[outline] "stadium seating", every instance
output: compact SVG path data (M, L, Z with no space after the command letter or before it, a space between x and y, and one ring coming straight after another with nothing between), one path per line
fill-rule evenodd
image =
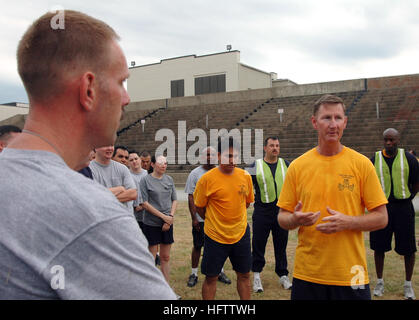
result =
M209 145L210 129L238 129L242 134L244 129L251 129L253 134L252 139L251 154L254 155L254 130L263 129L264 138L272 135L279 136L281 144L281 157L291 161L316 145L318 137L310 122L313 103L324 94L324 90L308 94L298 90L288 96L267 90L265 94L260 90L249 90L246 100L227 100L217 103L208 103L200 102L194 105L177 105L173 107L156 107L151 104L149 108L137 109L133 103L125 114L118 131L117 143L139 152L147 150L153 153L164 141L155 141L156 133L163 128L170 129L178 139L178 121L186 121L186 132L197 127L205 131ZM356 150L370 158L376 150L382 149L382 132L389 127L395 127L401 134L401 147L419 150L419 74L379 78L360 79L364 86L336 92L330 90L326 92L342 97L347 107L348 124L342 139L343 144ZM177 164L169 164L169 169L178 186L184 185L188 172L196 166L188 163L180 164L178 160L178 152L176 148L176 157L170 160ZM12 124L23 127L26 116L18 115L0 122L0 124ZM196 141L186 141L187 149ZM278 109L282 109L282 115L278 114Z
M227 103L187 106L164 109L155 116L146 121L143 132L139 123L119 135L118 143L140 151L145 150L154 151L163 141L155 141L155 135L158 130L164 128L172 130L177 137L178 121L186 121L186 130L201 127L207 134L209 144L209 129L219 129L224 128L228 130L236 128L243 132L243 129L263 129L264 137L275 135L280 136L281 146L281 156L290 161L294 159L316 145L317 137L310 120L313 103L324 94L283 97L279 97L241 101L234 101ZM329 92L339 96L343 99L347 108L348 124L342 140L343 144L356 150L370 158L376 150L382 149L382 132L389 127L395 127L401 134L401 147L419 149L419 76L407 76L408 81L401 81L402 77L394 77L393 82L386 78L381 81L374 79L367 79L365 89L361 90L338 92ZM169 165L170 172L179 186L184 182L186 174L195 166L188 164ZM283 109L282 120L280 115L277 109ZM252 143L252 155L254 152L254 137ZM187 148L195 142L187 142Z

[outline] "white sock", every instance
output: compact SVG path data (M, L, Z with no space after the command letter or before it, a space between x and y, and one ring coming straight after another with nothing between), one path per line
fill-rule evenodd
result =
M192 268L192 275L193 273L196 277L198 274L198 268Z
M384 283L384 282L383 278L377 278L377 284L380 283Z
M260 273L258 272L254 272L254 279L260 279Z
M405 281L405 286L407 286L411 287L412 286L412 282L410 281Z

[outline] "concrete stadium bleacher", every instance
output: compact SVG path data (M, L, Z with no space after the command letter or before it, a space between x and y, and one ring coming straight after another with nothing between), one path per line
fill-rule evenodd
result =
M389 127L395 127L401 134L401 147L419 150L419 74L341 81L221 93L132 103L126 107L126 111L118 131L117 143L139 152L147 150L153 153L163 141L155 141L157 131L164 128L172 130L177 138L179 121L186 121L186 131L196 128L202 129L207 135L209 145L210 129L239 129L241 133L245 129L263 129L264 137L275 135L280 136L281 146L281 157L291 161L317 144L317 135L310 122L313 103L324 94L329 93L342 97L347 107L348 124L342 139L342 143L369 157L377 150L382 149L382 132ZM182 187L190 170L196 166L188 163L179 165L177 151L174 165L169 165L169 174L173 176L178 187ZM0 123L1 124L13 124L23 127L25 116L15 116ZM282 123L277 109L283 109ZM189 148L196 141L188 141L185 147ZM252 154L255 150L254 139L252 140ZM377 103L379 108L379 115L377 119ZM141 119L145 120L144 131Z
M143 133L140 124L118 136L118 142L136 150L154 150L163 142L154 140L156 132L162 128L167 128L177 134L178 121L186 121L187 125L186 129L201 128L209 135L209 128L230 130L236 128L243 132L243 129L263 129L264 137L275 135L280 136L281 146L281 157L291 161L317 144L317 135L310 122L313 103L325 93L331 93L342 97L348 109L348 124L341 143L369 157L382 147L382 132L389 127L394 127L401 132L401 147L419 149L419 74L393 77L362 79L354 85L348 82L340 86L320 86L318 90L311 88L308 92L300 89L289 94L280 91L266 90L264 98L262 91L258 89L253 100L250 92L244 100L241 96L238 101L224 101L217 103L202 103L171 107L169 98L169 107L147 122ZM179 187L183 185L190 170L196 166L186 164L169 165L169 171ZM284 111L281 122L278 112L280 108ZM253 138L251 151L255 151ZM377 119L377 102L379 109L379 114ZM195 142L187 142L188 147ZM208 118L208 127L205 126Z

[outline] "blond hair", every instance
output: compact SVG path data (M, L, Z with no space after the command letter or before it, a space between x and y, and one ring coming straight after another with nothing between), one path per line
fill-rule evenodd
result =
M107 64L108 48L112 40L119 40L119 37L113 29L105 23L80 12L65 9L63 13L64 29L53 28L52 22L57 13L48 12L36 20L28 29L23 36L18 45L17 54L18 71L30 99L37 101L43 101L56 94L62 92L65 84L65 76L84 71L90 71L100 73L100 67Z
M322 104L341 104L344 112L345 113L346 108L343 100L339 97L334 95L328 94L326 94L316 101L313 107L313 115L316 116L319 109Z

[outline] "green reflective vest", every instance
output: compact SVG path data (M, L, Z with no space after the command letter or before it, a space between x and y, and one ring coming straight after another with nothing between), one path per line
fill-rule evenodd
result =
M381 151L376 152L375 157L375 161L374 165L382 187L387 199L389 198L391 190L391 184L393 184L393 194L396 199L405 199L410 198L411 194L408 187L409 167L405 154L404 149L398 149L398 152L393 162L392 167L392 173L390 177L390 171L388 166L384 159Z
M275 193L275 188L274 179L271 170L267 164L261 159L256 160L256 177L258 184L260 192L261 198L262 203L270 203L274 201L279 197L285 177L287 169L285 162L282 158L278 158L278 162L275 174L275 180L277 188Z

